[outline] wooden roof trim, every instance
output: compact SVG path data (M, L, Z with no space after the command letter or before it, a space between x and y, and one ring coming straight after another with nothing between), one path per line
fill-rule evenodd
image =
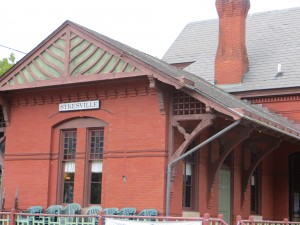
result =
M144 76L148 75L141 71L135 71L133 72L123 72L115 73L99 74L95 74L80 76L73 76L61 77L56 79L50 80L42 80L31 83L22 84L10 86L8 85L1 87L2 92L3 91L9 91L27 89L37 88L51 86L58 86L71 84L82 83L110 80L114 79L131 78Z
M63 76L67 76L69 75L70 53L70 49L69 51L71 43L70 39L71 33L70 29L67 26L66 37L67 41L66 42L66 47L64 65L64 71Z

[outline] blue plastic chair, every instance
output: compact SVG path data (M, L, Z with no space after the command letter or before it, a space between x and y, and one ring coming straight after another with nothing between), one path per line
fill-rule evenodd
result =
M102 211L102 207L100 206L92 206L88 208L85 214L88 215L92 216L90 217L89 217L85 220L88 222L94 225L97 225L98 223L98 216L100 211Z
M53 205L49 206L45 211L45 214L60 214L60 210L61 211L63 207L60 205ZM47 225L50 221L51 225L52 225L57 222L58 225L59 223L59 222L57 218L58 217L50 216L51 217L46 216L45 218L44 216L44 224Z
M60 214L67 215L73 215L80 214L81 206L79 204L73 203L68 204L68 205L61 209ZM74 217L60 217L60 224L64 225L71 224L75 224L76 222L76 218Z
M117 214L117 215L128 216L135 216L136 214L136 208L130 207L126 207L128 208L122 208Z
M119 209L117 208L106 208L103 210L103 214L106 215L118 215L118 213Z
M123 208L116 214L119 215L130 216L134 216L136 213L136 208L130 207L126 207L128 208Z
M138 215L139 216L155 217L158 216L158 210L156 209L145 209L141 211ZM137 220L146 221L153 221L157 219L149 218L141 218L143 219L139 219Z
M40 218L39 216L28 216L22 215L17 217L16 222L17 225L30 225L34 223L32 222L37 222L41 219ZM41 214L43 210L41 206L33 206L29 208L23 213L34 214Z

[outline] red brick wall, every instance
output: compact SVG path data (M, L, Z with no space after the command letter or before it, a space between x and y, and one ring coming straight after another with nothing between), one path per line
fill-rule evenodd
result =
M166 139L166 116L161 114L158 107L157 97L155 90L149 90L147 81L136 82L119 85L94 86L23 93L12 93L12 103L11 122L7 129L5 168L3 187L7 189L7 195L5 207L9 209L12 208L15 191L19 187L19 208L26 208L32 205L41 205L45 207L56 202L58 174L59 130L50 128L67 119L85 116L97 118L109 123L105 130L102 207L120 207L132 206L140 210L144 208L157 208L161 213L164 209L165 181ZM105 89L107 92L105 96L97 96L101 101L101 110L93 110L58 113L58 97L69 98L66 96L74 96L78 93L83 95L87 92L95 91ZM85 161L84 157L86 145L85 140L86 128L79 128L77 132L80 139L77 143L74 201L83 204L83 194ZM37 98L41 96L45 96L50 102L34 102L33 97ZM126 176L127 180L123 181L122 176ZM118 91L127 89L127 93ZM49 100L51 95L54 102Z

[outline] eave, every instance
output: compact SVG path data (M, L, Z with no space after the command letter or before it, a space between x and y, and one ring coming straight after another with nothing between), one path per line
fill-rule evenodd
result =
M77 77L72 77L64 76L58 79L53 80L39 81L32 83L16 85L15 86L1 87L0 91L7 91L22 90L39 88L48 87L63 86L61 85L83 84L92 82L96 82L122 79L126 78L145 77L149 76L144 73L145 72L137 71L139 72L123 73L113 73L98 75L93 74Z

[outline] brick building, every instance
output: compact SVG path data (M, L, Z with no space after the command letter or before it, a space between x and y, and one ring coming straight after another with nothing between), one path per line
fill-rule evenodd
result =
M196 72L187 70L205 59L184 60L186 52L182 51L182 56L176 55L176 40L163 59L180 67L188 66L185 71L72 22L66 21L2 77L0 81L0 99L2 110L1 137L4 170L2 188L6 190L5 209L13 207L15 194L18 189L19 208L26 208L32 205L48 206L54 204L78 203L84 207L98 203L103 207L136 207L138 211L147 208L157 208L160 214L197 216L206 212L214 216L222 212L229 223L238 214L245 216L252 214L268 219L281 219L286 216L296 220L296 214L291 213L291 208L295 211L297 207L299 150L300 130L295 122L254 103L274 104L273 110L285 104L297 107L297 95L286 85L282 94L279 89L269 91L243 90L229 93L222 88L241 88L251 70L251 55L247 56L245 41L245 20L249 6L249 1L217 1L217 6L223 25L233 24L231 32L239 32L235 45L229 41L233 38L224 33L220 41L216 61L216 84L223 84L220 88L200 77ZM228 4L234 4L231 13L226 13ZM220 23L220 31L226 30ZM175 63L172 58L179 58ZM223 77L230 77L229 82ZM211 71L207 68L208 76Z
M262 108L270 112L282 115L296 124L300 122L299 89L300 83L299 74L300 70L299 49L300 43L299 22L300 8L295 8L259 13L248 15L250 4L249 0L238 1L216 0L216 8L220 19L192 22L186 26L163 57L164 61L183 69L205 79L240 99ZM239 159L228 168L222 168L232 175L227 182L227 199L221 199L216 207L223 208L222 204L227 204L228 215L237 215L239 211L267 219L279 219L286 217L299 222L299 166L299 149L292 149L289 145L281 144L278 148L268 154L256 167L251 177L250 187L251 192L244 208L236 194L240 195L236 185L236 179L240 179L240 175L236 176L235 172L240 166Z

